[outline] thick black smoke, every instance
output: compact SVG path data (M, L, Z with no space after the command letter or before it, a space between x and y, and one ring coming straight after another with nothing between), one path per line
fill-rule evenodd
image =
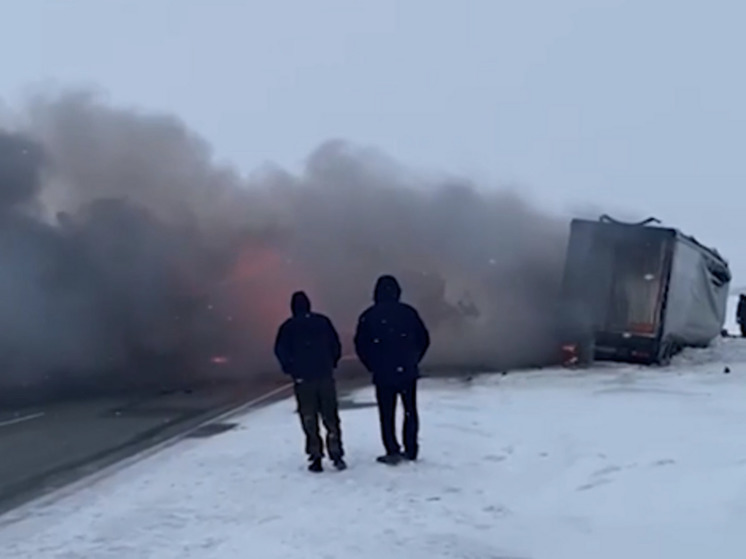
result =
M316 149L300 176L272 167L247 178L214 162L209 145L176 118L113 108L91 94L77 92L35 99L24 112L21 126L0 136L0 386L75 386L90 383L112 386L235 373L246 374L272 366L271 337L287 311L289 293L300 287L310 292L316 306L335 317L348 345L356 316L369 302L377 274L394 273L401 279L406 299L420 306L435 336L430 366L512 366L545 362L552 348L551 316L563 263L567 221L538 212L512 192L480 190L465 180L442 180L416 176L380 154L335 141Z

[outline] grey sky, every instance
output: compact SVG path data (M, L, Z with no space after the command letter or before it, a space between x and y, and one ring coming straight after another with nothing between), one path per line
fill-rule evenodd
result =
M62 85L96 84L109 92L114 101L176 112L213 143L218 153L248 171L267 159L294 167L320 142L334 136L380 147L405 163L428 169L464 173L481 180L518 182L542 205L563 209L582 203L654 214L722 249L742 281L746 274L746 250L741 239L746 208L746 76L744 72L746 4L743 0L490 0L275 0L271 2L212 0L21 0L5 5L0 43L0 96L12 105L22 98L23 89L51 79Z

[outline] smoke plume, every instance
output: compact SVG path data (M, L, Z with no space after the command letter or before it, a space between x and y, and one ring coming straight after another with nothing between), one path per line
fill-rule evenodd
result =
M296 288L308 291L315 307L334 318L349 354L357 315L369 304L376 276L391 272L401 280L405 299L419 308L434 337L428 365L435 367L492 367L536 364L548 360L552 349L551 313L562 268L567 221L538 211L512 192L480 189L466 180L422 178L379 153L334 140L313 151L300 175L269 166L248 177L215 162L209 145L175 117L114 108L90 93L70 92L35 99L23 110L21 125L0 135L0 386L103 384L183 381L230 374L245 375L275 367L271 351L275 330L288 313L289 296Z

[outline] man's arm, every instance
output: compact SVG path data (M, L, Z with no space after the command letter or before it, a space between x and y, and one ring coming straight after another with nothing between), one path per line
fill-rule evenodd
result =
M291 375L293 362L291 349L292 345L291 337L292 335L288 320L279 327L274 346L274 353L280 364L282 371L286 374Z
M330 319L326 316L326 321L331 354L332 354L334 366L336 367L341 359L342 353L342 348L340 339L338 333Z
M371 371L370 360L370 343L369 326L365 313L359 318L356 330L354 340L355 351L358 358L365 368L369 371Z
M412 308L414 323L414 337L418 352L418 362L422 360L430 346L431 341L429 332L418 312L413 308Z

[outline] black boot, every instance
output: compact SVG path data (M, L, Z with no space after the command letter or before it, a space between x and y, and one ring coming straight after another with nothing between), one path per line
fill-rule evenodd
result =
M336 469L340 471L347 469L347 465L343 458L340 457L333 460L333 464Z
M312 458L308 467L308 470L311 472L318 473L323 471L322 463L322 459L320 458Z
M393 454L388 454L381 456L377 457L377 462L392 466L397 465L401 462L403 456L399 453L391 453Z

